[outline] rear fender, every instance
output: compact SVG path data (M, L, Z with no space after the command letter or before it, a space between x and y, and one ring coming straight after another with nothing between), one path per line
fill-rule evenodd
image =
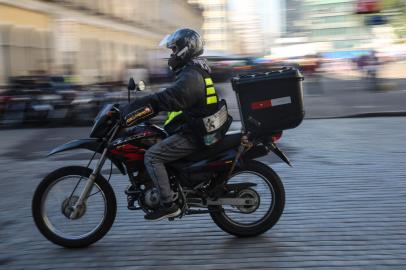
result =
M104 143L102 140L98 139L92 139L88 138L90 139L80 139L71 141L62 145L58 146L51 151L47 156L50 156L55 154L58 153L70 150L79 149L85 149L89 150L93 152L96 152L101 154L103 149L104 149ZM110 155L108 154L107 156L114 164L120 171L124 176L125 173L125 169L122 163Z
M275 154L282 160L291 167L292 167L291 163L286 155L273 143L272 142L269 146L271 151Z
M243 154L243 158L246 160L250 160L255 159L260 157L265 156L268 154L270 149L269 149L265 146L262 144L258 145L256 145Z
M292 167L292 166L289 160L285 154L273 143L270 143L266 145L262 144L256 145L250 149L250 150L243 154L243 159L248 160L255 159L260 157L265 156L271 151L283 161L287 164Z

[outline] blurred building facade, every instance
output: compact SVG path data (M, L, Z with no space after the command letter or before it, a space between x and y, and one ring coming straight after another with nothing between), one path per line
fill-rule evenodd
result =
M90 83L98 81L115 80L120 80L125 69L130 66L148 64L150 54L155 51L160 40L167 34L180 27L189 27L200 30L203 23L203 12L199 7L184 0L81 0L44 0L40 1L30 0L0 0L0 84L5 84L9 76L16 76L43 73L52 74L74 74L81 83Z
M197 4L201 6L204 11L203 14L204 19L203 28L203 35L206 48L209 54L228 53L241 53L240 40L234 31L233 27L230 23L229 0L189 0L189 3Z
M279 31L279 23L275 24L274 22L279 19L278 12L275 8L280 6L272 4L270 0L252 0L248 1L236 0L189 0L189 2L199 4L204 10L204 14L203 34L206 44L208 50L214 53L218 52L227 54L254 55L262 55L268 52L274 38Z
M266 30L263 26L263 22L266 18L266 14L263 13L263 0L253 0L251 1L233 1L233 6L230 7L230 12L231 14L230 18L231 24L235 30L236 34L240 37L241 41L242 53L250 55L259 55L264 53L265 35Z
M370 27L366 26L363 20L363 17L355 14L356 8L356 1L352 0L306 0L303 2L304 18L306 19L305 30L311 42L327 42L329 47L334 50L355 49L361 47L366 43L370 42L371 36L371 31Z
M288 38L300 36L304 36L304 28L305 24L304 21L305 13L303 12L303 8L304 0L281 0L281 12L282 14L281 19L282 29L281 33L283 37L288 37Z
M356 13L356 0L305 0L301 1L293 0L282 0L282 24L284 25L281 37L275 43L271 53L284 57L294 57L325 52L371 49L375 47L373 43L379 37L373 35L375 28L365 24L365 17Z

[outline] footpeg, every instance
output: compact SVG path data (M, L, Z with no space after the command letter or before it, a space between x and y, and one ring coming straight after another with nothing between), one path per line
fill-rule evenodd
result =
M191 215L202 214L206 214L212 212L209 210L187 210L186 215Z
M136 200L137 202L138 197L130 195L128 195L127 198L127 205L128 203L127 208L130 210L138 210L142 208L135 206Z
M142 193L138 190L131 190L130 188L125 190L125 194L129 196L138 196Z
M127 196L127 208L130 210L138 210L142 208L138 206L135 206L135 204L141 194L141 191L139 190L134 190L134 188L131 184L125 191L125 193Z

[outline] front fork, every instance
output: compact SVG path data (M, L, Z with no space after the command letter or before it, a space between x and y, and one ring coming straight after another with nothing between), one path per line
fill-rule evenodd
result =
M75 219L78 215L79 212L80 214L80 210L84 205L91 191L95 181L101 170L107 158L108 146L109 148L110 143L114 137L116 133L119 128L118 124L113 130L111 134L109 141L108 139L107 145L103 151L100 158L97 163L91 174L87 180L85 186L80 195L78 199L71 209L72 211L70 215L70 219Z

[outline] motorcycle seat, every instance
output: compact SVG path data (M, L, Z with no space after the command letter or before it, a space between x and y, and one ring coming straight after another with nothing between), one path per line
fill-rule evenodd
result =
M202 150L196 152L182 159L182 160L189 161L198 161L211 157L213 157L218 154L231 148L236 147L240 144L240 140L242 135L241 132L229 132L231 133L227 133L225 137L218 143L211 147L208 147Z

